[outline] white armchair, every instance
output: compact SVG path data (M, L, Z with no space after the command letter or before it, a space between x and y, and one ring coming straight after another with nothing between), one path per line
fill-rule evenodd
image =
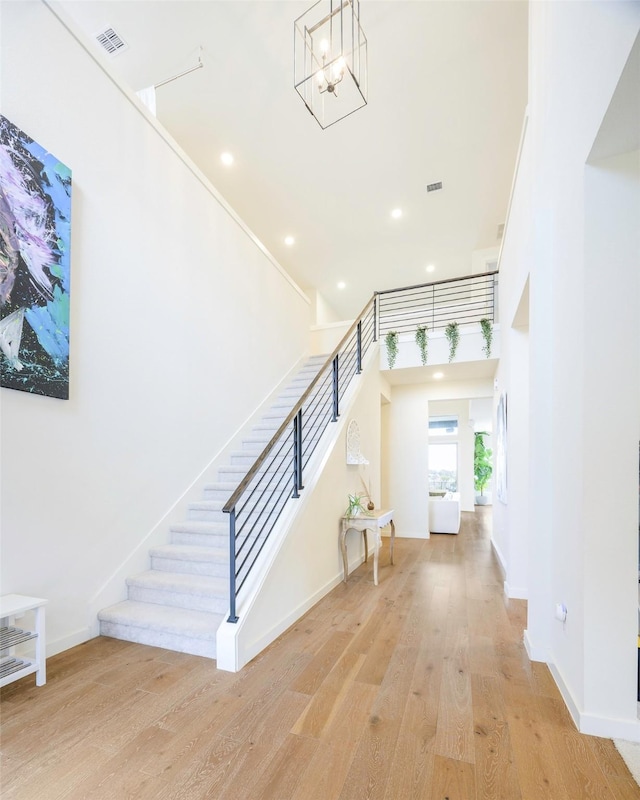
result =
M443 497L431 497L429 501L429 528L431 533L444 533L455 534L459 533L460 523L460 495L457 493L448 493Z

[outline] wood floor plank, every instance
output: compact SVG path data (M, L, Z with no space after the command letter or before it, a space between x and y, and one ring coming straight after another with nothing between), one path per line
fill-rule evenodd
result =
M1 690L0 795L6 800L303 800L640 800L640 790L611 741L578 734L546 665L529 663L522 639L527 603L505 599L502 578L490 543L489 508L464 515L459 536L435 535L428 540L397 539L394 566L384 565L379 586L372 585L371 563L359 567L238 674L223 673L208 659L100 637L48 660L48 683L36 688L33 675Z
M301 693L312 695L324 681L327 675L333 668L353 639L353 634L340 631L334 631L315 656L292 684L291 689Z
M521 795L508 724L506 720L506 710L498 678L485 675L472 675L472 691L475 744L475 768L476 800L520 800Z
M435 755L432 770L432 781L428 792L425 796L425 800L469 800L476 797L474 766L466 762Z

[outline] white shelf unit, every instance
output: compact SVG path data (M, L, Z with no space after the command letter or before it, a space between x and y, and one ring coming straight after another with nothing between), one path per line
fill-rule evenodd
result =
M36 673L36 686L43 686L46 682L46 646L45 623L45 606L49 602L45 599L15 594L0 596L0 687L31 674ZM32 631L16 626L16 622L29 612L33 612L34 619ZM15 647L30 641L33 658L15 654Z

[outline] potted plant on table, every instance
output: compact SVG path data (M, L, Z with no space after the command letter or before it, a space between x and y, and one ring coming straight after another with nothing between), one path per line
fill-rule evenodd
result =
M488 501L484 494L484 490L492 474L492 450L484 445L484 436L489 434L486 432L475 432L474 455L474 484L476 491L481 492L476 497L476 504L481 505L486 505Z
M356 492L355 494L349 494L348 497L349 504L347 509L345 512L345 517L350 518L366 514L366 509L363 503L365 496Z

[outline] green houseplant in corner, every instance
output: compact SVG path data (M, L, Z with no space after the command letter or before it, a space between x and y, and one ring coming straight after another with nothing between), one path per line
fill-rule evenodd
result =
M389 331L385 337L385 342L387 354L387 358L389 369L393 369L397 358L398 350L398 333L395 331Z
M420 351L421 361L423 366L427 365L428 353L428 329L426 325L422 326L418 326L415 333L415 341Z
M457 349L459 342L459 326L457 322L451 322L445 328L445 335L449 343L449 362L452 362L456 355Z
M491 462L492 450L484 445L484 436L489 434L486 432L475 432L474 453L474 484L476 491L481 492L476 498L476 505L487 505L487 499L484 495L484 490L491 476L493 471Z
M493 330L492 322L487 318L480 319L480 324L485 344L484 343L483 351L488 359L489 357L490 359L491 353Z

